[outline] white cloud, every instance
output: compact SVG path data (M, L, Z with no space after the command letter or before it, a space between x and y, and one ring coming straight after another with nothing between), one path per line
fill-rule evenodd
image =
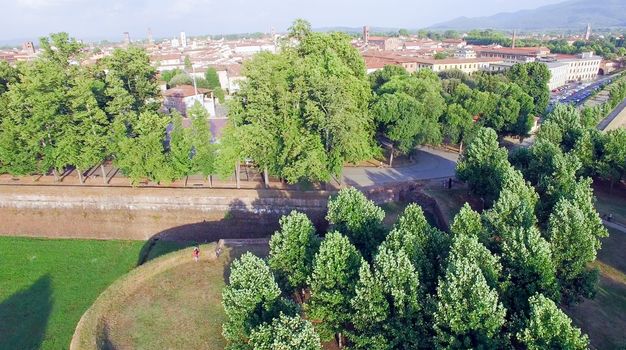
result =
M53 7L67 5L77 3L85 2L88 0L16 0L16 2L19 6L28 8L33 9L40 9L49 7Z

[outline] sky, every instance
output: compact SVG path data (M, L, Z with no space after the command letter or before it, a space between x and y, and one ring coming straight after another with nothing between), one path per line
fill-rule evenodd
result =
M147 37L147 29L151 27L154 37L174 37L183 30L189 35L256 32L269 32L272 27L278 32L284 31L295 18L303 18L311 22L313 28L341 26L360 27L366 24L371 26L416 29L462 16L473 17L533 8L563 1L559 0L526 0L522 1L500 0L313 0L306 1L282 0L40 0L0 0L0 41L15 40L33 40L53 32L66 31L72 36L85 40L106 39L121 40L123 32L129 32L132 39L141 39Z

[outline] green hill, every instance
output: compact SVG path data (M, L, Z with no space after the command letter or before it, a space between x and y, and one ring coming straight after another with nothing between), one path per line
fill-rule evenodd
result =
M470 29L503 29L536 30L556 29L560 30L577 29L583 31L588 23L594 28L626 27L626 0L571 0L565 2L544 6L530 10L525 10L509 13L501 13L490 16L470 18L463 17L431 26L430 29L440 30L445 29L465 30Z

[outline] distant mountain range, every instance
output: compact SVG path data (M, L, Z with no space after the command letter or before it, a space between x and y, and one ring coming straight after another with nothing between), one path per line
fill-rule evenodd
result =
M509 13L501 13L490 16L469 18L461 17L428 27L432 30L444 30L448 29L459 30L481 29L522 30L562 30L577 29L583 31L588 23L594 28L626 27L626 0L571 0L560 3L544 6L530 10L525 10Z

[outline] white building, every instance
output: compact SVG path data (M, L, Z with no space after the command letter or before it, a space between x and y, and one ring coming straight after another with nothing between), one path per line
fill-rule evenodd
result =
M461 48L454 53L454 57L457 58L472 59L477 57L476 53L474 50L467 48Z
M585 81L595 79L599 71L602 57L593 55L593 52L585 52L571 58L567 57L558 59L559 62L563 62L568 64L568 72L567 81Z
M276 52L276 47L272 44L245 44L243 45L238 45L234 47L234 53L242 55L252 55L258 53L262 51L267 51L272 53Z
M495 64L502 63L502 59L498 58L484 58L462 59L464 58L456 59L428 59L416 58L415 61L417 65L416 69L430 69L436 72L451 70L460 70L467 74L471 74L477 71L484 70L489 70L491 65Z
M566 85L568 78L569 68L569 64L562 62L548 62L544 64L546 64L550 72L550 79L548 83L548 89L553 90L559 87Z
M187 41L186 34L183 30L183 32L180 32L180 46L184 48L188 47L187 46Z
M559 87L566 85L568 78L569 68L569 64L564 62L554 61L549 62L543 62L548 68L550 72L550 79L548 85L549 90L553 90ZM511 68L516 63L510 62L503 62L501 63L497 63L490 65L489 70L493 72L503 72Z
M170 44L171 42L171 47L173 48L177 48L181 45L180 44L179 40L175 38L176 39L171 39Z

